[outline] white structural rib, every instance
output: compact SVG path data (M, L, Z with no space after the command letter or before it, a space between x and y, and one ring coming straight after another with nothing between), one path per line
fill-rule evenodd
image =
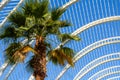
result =
M20 0L20 2L18 4L9 14L2 22L0 25L0 29L2 27L7 20L10 15L21 5L24 0Z
M87 80L100 80L105 77L112 74L116 74L120 73L120 66L114 66L107 68L100 71L96 73ZM77 79L76 78L76 80L77 80Z
M9 60L5 61L5 62L0 68L0 77L8 65L9 64Z
M79 0L70 0L70 1L66 3L66 4L61 7L62 9L66 9L67 8L71 5L77 2Z
M120 52L118 53L114 53L107 55L103 56L92 61L80 70L79 73L75 76L73 80L78 80L82 78L83 76L96 67L104 63L109 62L115 60L120 60ZM90 78L90 80L91 80L91 79Z
M117 21L120 20L120 16L110 16L112 17L108 17L97 20L89 23L81 27L74 31L71 35L75 35L79 34L84 31L90 28L100 24L113 21ZM68 41L70 40L67 40L65 41L59 45L63 44L63 45Z
M5 79L3 80L8 80L8 78L13 70L14 70L17 64L18 63L14 64L10 70L5 77Z
M120 76L114 76L116 77L109 78L106 80L120 80Z
M4 9L2 8L11 0L2 0L0 4L0 10Z
M91 51L102 46L115 43L120 43L120 36L115 36L117 37L113 37L101 40L94 43L86 47L80 51L74 56L73 61L74 63L82 57L87 54ZM68 63L57 77L56 80L59 80L60 78L67 70L68 68L69 70L70 66Z

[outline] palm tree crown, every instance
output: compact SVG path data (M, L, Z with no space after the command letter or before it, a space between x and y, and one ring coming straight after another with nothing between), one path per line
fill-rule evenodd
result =
M34 73L34 75L36 78L36 80L43 80L45 78L46 74L46 67L45 69L46 63L46 56L48 56L48 59L54 63L57 64L64 65L66 61L71 65L73 66L72 57L73 59L74 54L73 50L67 47L64 47L62 44L59 48L55 49L52 49L50 43L47 41L48 39L47 35L48 36L53 34L56 36L57 36L59 41L62 42L66 41L68 39L76 40L80 40L79 37L70 35L71 34L64 34L60 32L60 28L72 26L70 25L72 24L67 21L60 20L61 15L65 12L65 9L59 8L53 9L49 9L49 1L47 0L26 0L23 5L8 18L8 21L4 28L4 31L0 35L0 39L2 39L9 42L8 46L5 51L6 55L6 58L9 59L10 63L15 64L13 63L23 62L30 51L34 54L32 58L29 62L29 66L33 69ZM34 47L29 44L32 40L35 40L35 45ZM27 39L27 40L24 44L22 41L23 39ZM38 79L37 76L43 76L43 78L40 78Z

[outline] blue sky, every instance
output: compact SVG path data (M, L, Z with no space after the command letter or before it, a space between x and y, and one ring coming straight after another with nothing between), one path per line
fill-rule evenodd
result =
M120 14L120 8L119 3L120 5L120 0L79 0L78 2L69 7L62 17L61 19L66 19L72 22L73 26L68 28L61 29L62 32L72 33L74 31L78 28L91 22L102 18L113 16L119 16ZM107 38L115 36L120 36L120 21L111 21L113 22L102 23L104 24L97 25L91 28L84 31L78 35L81 39L82 40L78 42L72 41L70 41L66 44L64 45L73 48L75 51L76 54L78 52L87 46L97 41ZM86 65L90 62L97 58L102 57L100 56L106 55L112 53L120 52L120 43L116 43L118 44L111 44L103 46L92 51L83 57L75 63L75 67L73 68L68 69L68 71L64 74L60 80L73 80L73 79L78 72ZM30 73L28 73L25 69L26 66L23 64L19 64L10 76L8 80L28 80ZM50 61L47 66L47 72L48 78L47 76L45 80L55 80L55 79L60 72L62 71L63 67L61 66L54 66ZM110 66L120 65L120 61L118 60L114 61L108 62L99 66L95 68L84 76L81 80L86 80L91 76L97 72L105 68L112 67ZM65 3L69 1L70 0L50 0L52 7L56 7L61 6ZM0 42L0 58L1 62L0 66L4 62L3 53L4 47L2 42ZM8 72L9 68L8 68L3 75L2 75L0 80L3 80L5 76L6 73ZM105 80L110 77L120 75L118 74L113 74L115 75L111 75L104 78L101 80ZM4 12L0 11L0 20L4 20L1 17L1 15L2 17ZM54 44L53 42L53 47L55 47L59 44ZM51 37L51 39L56 39L53 37ZM5 10L5 9L6 8L2 9ZM6 14L5 16L7 16ZM25 78L24 76L25 74ZM9 7L9 4L8 5Z

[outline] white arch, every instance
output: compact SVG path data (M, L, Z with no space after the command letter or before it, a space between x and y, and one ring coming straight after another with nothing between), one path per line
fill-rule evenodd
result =
M118 53L114 53L103 56L92 61L80 70L78 74L75 76L73 80L78 80L82 78L83 76L96 67L104 63L111 61L120 59L120 52Z
M111 16L113 17L109 17L97 20L90 23L78 29L71 34L72 35L76 35L87 29L99 24L112 21L120 20L120 16ZM6 22L8 17L10 16L12 12L14 12L19 5L24 1L22 0L18 3L18 4L13 10L3 21L0 25L1 28L2 26L5 22ZM75 1L75 2L79 0L72 0L70 0L74 2ZM68 40L63 43L61 44L65 44ZM67 5L66 7L68 7ZM5 64L7 64L6 62ZM3 67L2 69L4 69ZM4 64L3 63L3 65L4 65ZM0 69L0 71L1 71L1 70Z
M2 0L0 4L0 12L3 8L10 0Z
M118 79L120 80L120 76L116 76L114 77L106 79L109 80L117 80L115 79L119 80Z
M20 0L20 2L18 4L9 14L2 22L0 25L0 29L2 27L7 20L10 15L21 5L24 0Z
M103 18L89 23L81 27L74 31L71 35L75 35L79 34L84 31L90 28L103 23L114 21L120 20L120 16L110 16L112 17ZM69 40L66 41L60 44L64 44Z
M109 75L114 74L120 73L120 66L114 66L107 68L100 71L96 73L87 80L100 80L105 77ZM77 78L76 80L78 80Z
M120 43L120 36L116 36L118 37L113 37L101 40L94 43L86 47L80 51L74 56L73 61L74 63L82 57L87 54L91 51L95 49L108 44L119 43ZM59 80L60 78L67 70L68 68L69 70L70 66L71 65L67 64L57 77L56 80Z

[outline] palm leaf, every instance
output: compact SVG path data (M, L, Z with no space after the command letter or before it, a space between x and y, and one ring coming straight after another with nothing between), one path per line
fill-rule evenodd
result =
M33 5L33 0L26 0L23 6L22 5L22 9L24 12L25 16L32 16L33 12L33 8L34 4Z
M6 48L5 53L6 51L5 57L6 55L6 59L9 59L11 63L16 63L16 62L12 57L16 51L22 47L21 43L12 43Z
M51 13L51 17L53 21L54 19L54 21L59 19L61 16L65 11L65 9L61 9L57 8L58 9L53 9Z
M23 6L22 9L23 9L26 16L34 16L36 18L42 18L47 12L48 14L48 7L49 1L47 0L37 1L39 0L27 0Z
M75 35L65 34L61 34L59 35L58 36L61 42L62 41L63 42L69 39L72 40L76 40L77 41L81 39L79 37Z
M36 5L33 11L33 15L37 18L41 18L48 13L48 7L49 1L48 0L44 0L40 2L38 1L35 2L37 3L33 3Z
M65 63L66 60L70 65L74 66L72 65L74 65L72 59L74 54L72 49L71 49L67 47L60 47L60 48L53 50L52 50L48 52L48 56L49 60L56 64L64 65Z
M11 63L22 62L23 62L26 57L26 54L30 51L31 51L36 54L37 54L35 50L31 47L28 45L25 46L24 44L24 46L20 43L12 43L12 45L11 43L5 51L6 51L6 56L10 61Z
M7 38L11 40L14 40L22 36L22 32L17 30L16 27L15 29L13 25L9 25L9 27L8 25L6 29L5 27L5 30L3 32L2 34L1 32L0 39L4 39Z
M58 22L58 20L54 22L54 25L58 25L61 29L63 27L67 27L71 26L71 23L67 21L61 21L59 20Z
M16 11L12 14L11 14L9 18L8 17L9 22L15 25L16 25L16 27L24 26L25 24L26 18L24 14L22 13L24 12Z

